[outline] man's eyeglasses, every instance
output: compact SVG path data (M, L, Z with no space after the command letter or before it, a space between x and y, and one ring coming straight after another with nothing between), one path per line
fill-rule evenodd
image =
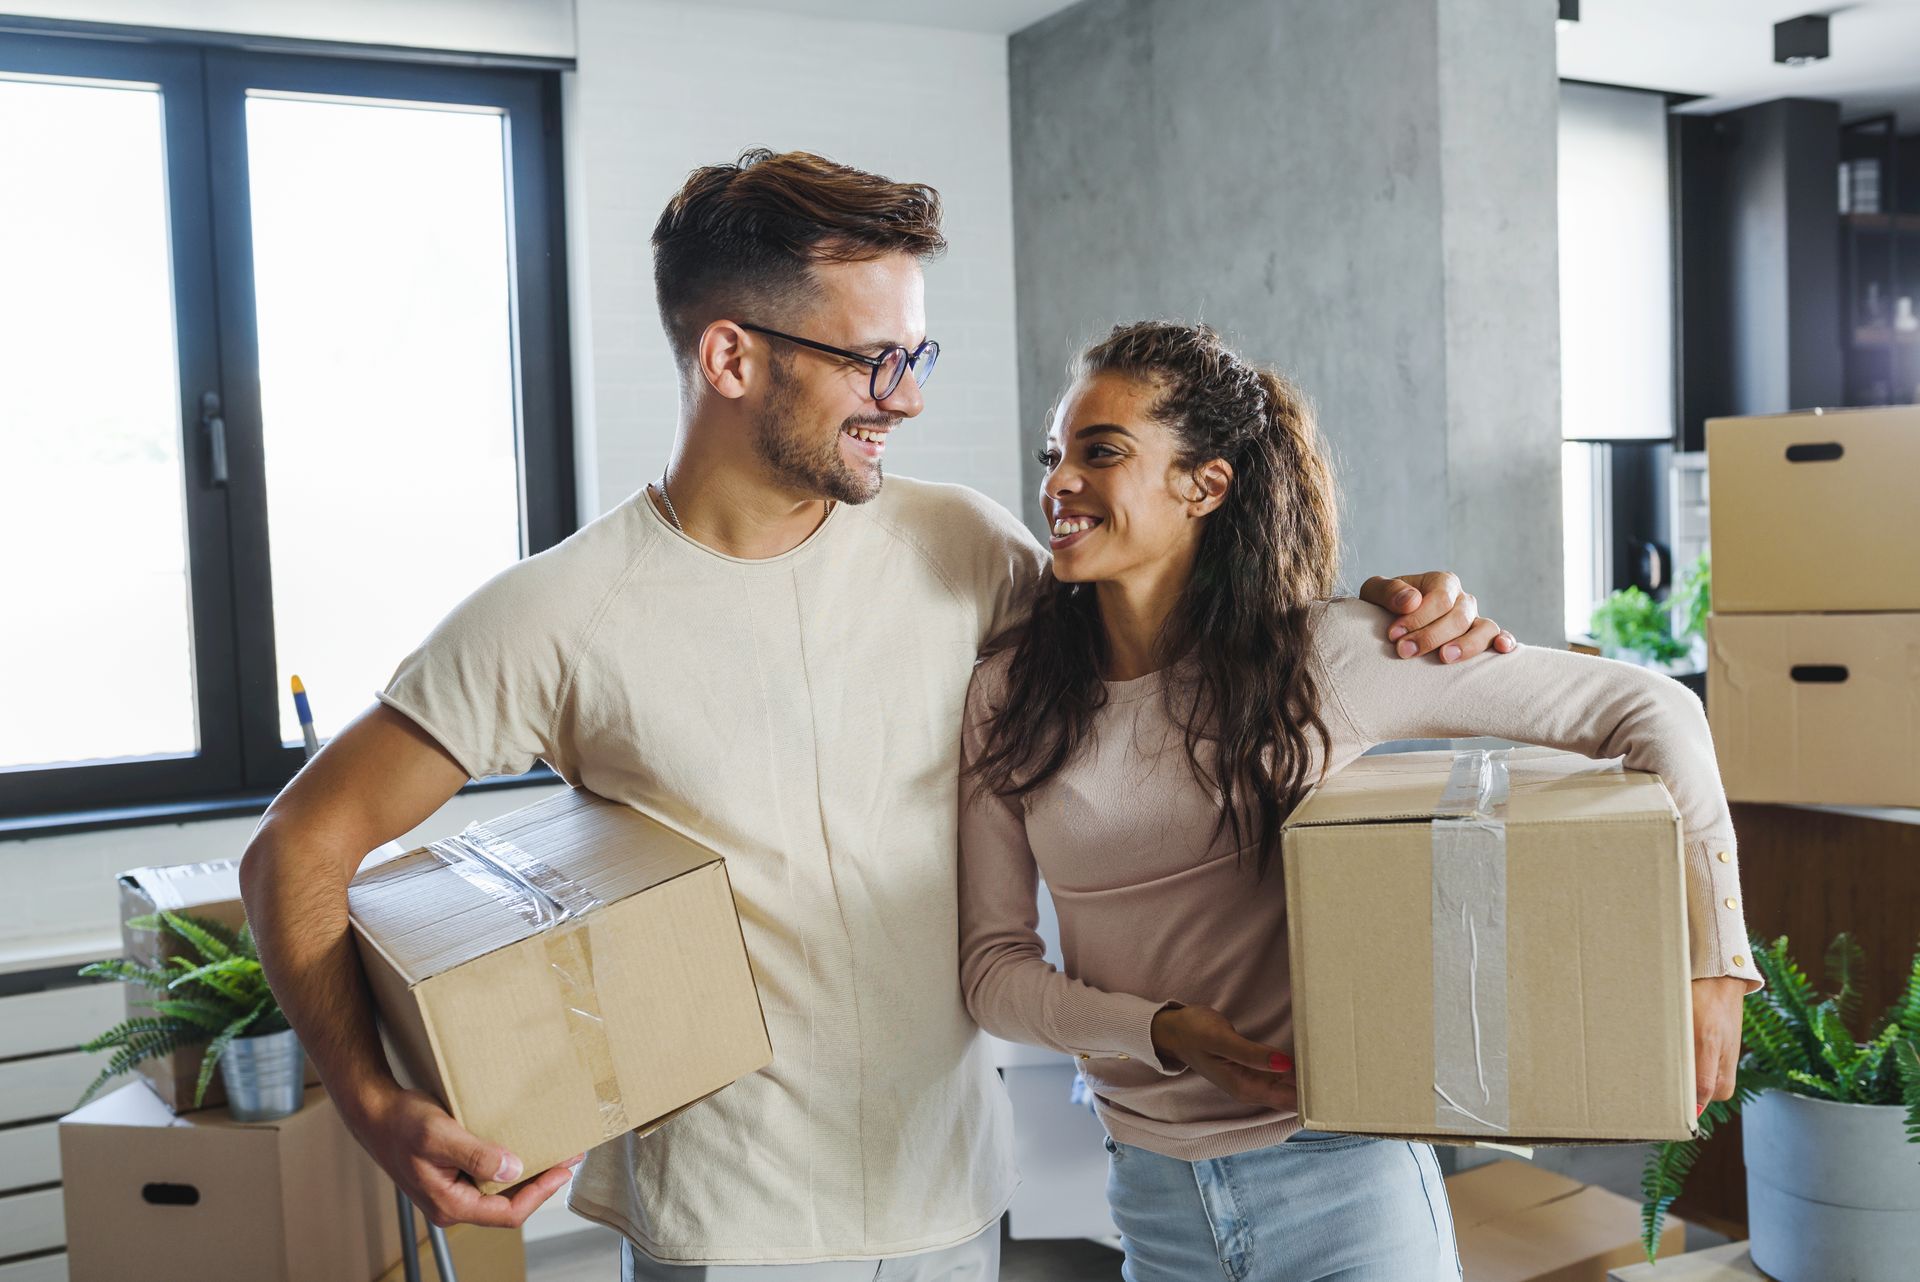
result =
M739 322L741 328L854 362L870 368L870 393L875 402L884 401L895 392L907 371L911 369L917 385L924 386L931 375L940 353L940 344L928 338L912 351L898 344L889 345L876 357L848 350L745 322Z

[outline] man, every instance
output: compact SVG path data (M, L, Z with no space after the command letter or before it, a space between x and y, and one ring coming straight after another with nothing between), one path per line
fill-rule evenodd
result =
M521 772L542 758L569 782L639 809L725 853L774 1048L774 1062L642 1140L627 1136L585 1154L569 1204L625 1235L627 1278L875 1278L995 1277L998 1219L1014 1189L1008 1104L959 995L955 902L958 753L964 696L978 648L1013 618L1045 557L1012 516L968 489L881 477L888 435L917 414L938 349L926 339L921 262L942 250L937 193L804 155L757 153L693 173L654 231L658 300L682 379L678 440L663 478L552 549L510 567L465 600L401 666L380 702L334 738L268 809L242 863L243 892L270 980L349 1127L433 1222L517 1225L568 1178L567 1166L535 1174L389 1075L348 929L345 888L365 852L425 821L471 777ZM1366 585L1402 653L1458 658L1513 644L1445 574ZM460 1175L528 1183L510 1195L484 1196Z

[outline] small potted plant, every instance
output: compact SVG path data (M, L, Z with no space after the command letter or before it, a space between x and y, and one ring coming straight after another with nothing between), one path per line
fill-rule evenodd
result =
M1655 600L1637 586L1614 591L1594 609L1589 626L1604 655L1663 670L1669 669L1690 657L1692 644L1673 635L1668 606Z
M1709 554L1703 552L1683 573L1666 602L1657 601L1637 586L1616 591L1595 607L1588 627L1604 655L1670 673L1702 666L1707 620L1711 603L1711 578Z
M1743 1045L1733 1099L1710 1103L1699 1122L1700 1139L1660 1144L1650 1156L1643 1177L1643 1245L1652 1261L1664 1215L1680 1192L1703 1140L1737 1111L1743 1115L1751 1255L1755 1266L1781 1282L1825 1282L1844 1277L1869 1282L1909 1278L1920 1253L1920 955L1915 956L1904 990L1863 1042L1848 1030L1858 1008L1857 980L1865 964L1858 945L1843 932L1825 955L1831 996L1821 996L1788 954L1786 937L1751 949L1767 987L1747 997L1743 1010Z
M1704 666L1707 623L1711 610L1711 575L1710 552L1703 551L1689 567L1682 572L1669 600L1674 636L1689 645L1692 661L1698 666Z
M217 1065L228 1093L228 1113L238 1121L267 1121L297 1113L304 1097L304 1053L268 985L248 926L235 933L205 919L166 910L127 921L129 929L170 933L185 942L195 956L170 956L162 967L148 967L124 958L90 963L79 974L109 978L146 988L155 995L139 1002L153 1013L133 1016L83 1045L90 1052L113 1051L112 1058L79 1101L84 1105L109 1081L145 1061L183 1047L206 1044L193 1102L200 1107Z

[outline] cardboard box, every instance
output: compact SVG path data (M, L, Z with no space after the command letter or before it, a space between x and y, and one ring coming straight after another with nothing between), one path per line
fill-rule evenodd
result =
M482 1228L471 1224L456 1224L445 1230L458 1282L526 1282L526 1256L523 1235L520 1230ZM418 1244L421 1282L442 1282L429 1242L423 1237ZM376 1282L405 1282L404 1262L399 1262L379 1277Z
M58 1130L64 1188L68 1272L72 1282L194 1282L207 1278L243 1278L251 1282L335 1282L376 1278L401 1256L394 1186L347 1130L322 1090L309 1088L302 1111L280 1121L249 1124L232 1121L222 1109L176 1115L142 1083L130 1084L61 1119Z
M396 1067L416 1086L436 1096L466 1129L517 1154L531 1175L629 1131L654 1129L678 1111L771 1062L770 1046L722 857L630 808L574 789L361 872L348 888L352 924Z
M1495 752L1420 752L1363 757L1324 783L1289 819L1283 839L1289 923L1295 1052L1304 1125L1317 1130L1394 1135L1456 1145L1484 1139L1515 1145L1687 1139L1695 1132L1694 1075L1681 827L1673 802L1657 777L1561 752L1530 748Z
M132 931L125 926L128 921L163 909L191 914L237 931L245 920L238 879L239 860L222 860L180 865L147 867L123 872L118 876L123 956L145 966L161 968L171 956L197 956L188 945L170 932ZM192 1046L143 1062L137 1070L175 1113L194 1110L194 1093L203 1058L202 1048ZM151 1016L143 1001L152 993L132 985L125 985L128 1016ZM221 1077L216 1071L200 1108L224 1105L227 1097ZM319 1084L317 1069L309 1059L305 1077L309 1086Z
M1759 615L1725 615L1715 612L1709 619L1708 713L1723 781L1729 798L1736 801L1894 806L1920 806L1920 613Z
M1714 610L1725 614L1852 611L1920 611L1920 506L1912 490L1920 471L1920 406L1806 412L1707 421Z
M1747 1241L1739 1241L1702 1251L1690 1253L1655 1264L1644 1262L1613 1270L1607 1274L1608 1282L1763 1282L1767 1277L1752 1262Z
M1445 1181L1465 1277L1475 1282L1605 1282L1610 1269L1645 1261L1639 1202L1522 1161L1502 1160L1451 1175ZM1662 1259L1684 1251L1685 1227L1680 1220L1668 1215L1655 1256Z

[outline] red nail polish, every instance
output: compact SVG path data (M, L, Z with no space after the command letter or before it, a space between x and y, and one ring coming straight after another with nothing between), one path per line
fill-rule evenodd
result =
M1282 1053L1277 1052L1270 1055L1270 1069L1275 1072L1284 1072L1292 1069L1292 1061L1290 1057Z

